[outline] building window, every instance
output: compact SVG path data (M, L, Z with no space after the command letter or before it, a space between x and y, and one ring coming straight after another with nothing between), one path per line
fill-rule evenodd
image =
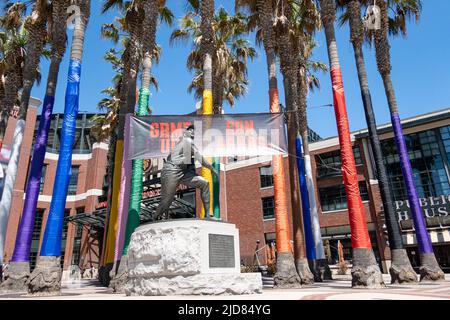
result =
M71 175L69 183L68 191L68 195L76 195L77 191L78 178L79 172L79 166L72 166L71 171Z
M261 188L273 187L273 173L272 166L264 166L266 167L261 167L259 168L260 172L260 178Z
M29 258L30 260L30 269L31 273L35 268L37 259L38 252L36 251L31 251L30 254Z
M268 197L262 199L263 217L263 219L271 219L275 218L274 198L275 197Z
M356 166L357 165L361 165L363 164L360 150L359 145L358 147L357 145L353 147L353 152Z
M37 209L36 211L34 223L32 238L32 240L40 240L40 238L42 226L44 211L43 209Z
M450 126L448 126L440 128L440 132L443 145L447 156L447 160L450 161Z
M45 177L46 173L47 165L43 165L42 168L42 172L40 182L40 190L39 194L43 194L44 185L45 181Z
M446 162L448 158L444 152L449 152L450 148L448 126L440 129L434 129L407 135L405 137L411 164L414 176L414 181L419 197L424 198L450 194L450 184L446 169ZM395 200L404 200L408 198L405 186L399 158L394 138L382 141L382 148L390 186ZM442 153L440 145L443 146Z
M345 210L347 209L347 201L345 189L344 184L336 186L321 188L319 188L320 202L321 202L322 212ZM361 197L363 201L368 201L369 199L367 187L365 181L360 181L359 185Z
M340 176L342 175L341 168L342 163L341 162L341 154L339 149L335 151L322 154L316 155L317 170L317 174L318 178L323 178ZM362 165L362 159L360 149L357 145L353 147L353 152L356 165Z
M83 225L79 224L78 223L75 227L74 238L72 254L72 265L76 265L78 266L80 262L81 244L82 237ZM80 214L84 213L85 209L85 207L79 207L81 208L77 208L77 215Z
M62 235L62 239L64 242L67 238L68 226L68 221L67 219L70 215L70 209L66 209L64 213L63 228Z
M44 213L45 209L37 209L35 215L32 238L32 242L30 250L30 268L32 272L35 268L37 256L38 255L40 239Z
M63 228L62 232L61 251L61 256L60 265L62 269L64 266L65 252L66 244L68 229L68 221L67 219L70 215L70 209L65 209L64 213Z

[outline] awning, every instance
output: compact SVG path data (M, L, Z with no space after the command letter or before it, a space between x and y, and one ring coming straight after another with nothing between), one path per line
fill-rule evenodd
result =
M106 213L106 209L102 209L96 211L92 213L81 213L71 216L67 217L66 220L68 222L77 223L75 224L90 226L98 228L104 228L105 222Z
M442 244L446 243L450 244L450 229L444 229L442 230L430 230L429 232L431 240L433 244ZM417 244L416 237L415 233L411 232L402 235L404 244L410 246L415 245Z

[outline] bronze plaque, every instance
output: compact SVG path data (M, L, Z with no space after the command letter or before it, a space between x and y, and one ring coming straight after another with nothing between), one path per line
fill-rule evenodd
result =
M226 235L213 234L209 234L209 268L235 268L235 255L234 240L234 236Z

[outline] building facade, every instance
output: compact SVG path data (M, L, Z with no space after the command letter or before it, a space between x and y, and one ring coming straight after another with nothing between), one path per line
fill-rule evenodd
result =
M107 165L107 144L95 143L91 134L90 114L80 114L77 120L77 132L72 163L72 174L66 208L62 247L64 275L68 276L76 271L97 270L101 265L104 231L107 224L106 203L108 186L105 185ZM222 159L220 178L221 197L220 202L222 220L235 224L240 232L241 263L245 265L268 264L273 262L275 244L275 214L273 180L271 157ZM428 228L437 258L445 273L450 271L450 108L403 120L403 124L417 188L421 199ZM337 264L341 255L351 265L352 254L346 197L342 178L339 142L337 138L322 139L311 130L310 135L310 148L319 218L327 258L330 264ZM387 273L390 263L390 254L381 199L366 129L351 133L359 183L372 245L378 262L383 271ZM390 124L378 127L382 143L383 152L399 222L409 257L416 268L419 264L415 236L392 130ZM60 132L63 115L55 114L52 119L35 224L31 257L32 268L39 252L52 195L58 157ZM19 173L15 186L13 205L9 221L5 257L6 262L11 257L21 214L33 144L39 120L36 103L28 113L24 144L22 148ZM160 196L160 174L162 158L145 162L143 197L141 208L141 222L149 221L159 202ZM176 217L198 216L200 209L200 196L198 191L181 186L171 209ZM11 117L0 160L5 162L16 119ZM289 163L285 155L285 190L289 190ZM290 223L293 219L289 192L286 196Z
M104 176L105 178L108 145L104 143L96 143L91 134L91 118L93 114L79 113L76 122L76 132L72 160L72 169L65 211L61 250L62 254L61 263L65 271L64 276L70 271L70 266L77 266L81 269L87 269L98 268L99 250L102 234L97 234L93 228L85 228L81 225L70 223L68 218L81 214L94 212L99 200L104 194ZM30 258L30 267L34 269L42 240L49 211L53 190L58 187L54 185L59 152L59 148L63 118L64 114L53 114L48 140L35 219ZM40 101L33 100L27 114L26 127L20 158L18 174L16 179L5 247L5 261L9 261L13 253L15 240L21 217L25 195L25 190L28 177L32 154L40 119L37 113ZM17 119L14 115L9 120L2 150L3 167L7 162L13 133Z
M403 120L403 125L416 184L435 253L440 264L445 272L450 272L450 154L450 108ZM273 183L271 176L270 158L255 159L225 164L222 174L226 176L226 206L225 213L230 222L236 223L241 235L241 254L246 264L254 263L257 241L264 244L269 248L275 237ZM342 177L339 141L337 137L310 143L310 149L317 204L322 236L329 264L337 264L339 260L339 247L343 248L344 259L351 265L352 253L346 196ZM379 187L376 178L373 156L370 150L367 129L351 133L351 137L361 195L363 202L371 241L377 261L384 272L388 272L390 264L390 253ZM387 168L391 191L394 196L395 206L405 245L413 266L419 268L419 256L405 187L393 136L391 124L378 127L382 145L382 150ZM272 258L262 250L258 260L266 262ZM290 199L288 194L288 207L291 215ZM288 176L285 183L288 187Z

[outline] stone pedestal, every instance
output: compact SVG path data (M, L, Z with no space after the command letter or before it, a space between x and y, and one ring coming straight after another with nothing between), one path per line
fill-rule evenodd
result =
M240 273L239 235L235 225L223 222L206 220L190 219L178 219L161 222L150 223L138 227L131 237L127 260L128 278L125 288L126 295L215 295L227 294L231 295L261 293L262 289L261 273Z

